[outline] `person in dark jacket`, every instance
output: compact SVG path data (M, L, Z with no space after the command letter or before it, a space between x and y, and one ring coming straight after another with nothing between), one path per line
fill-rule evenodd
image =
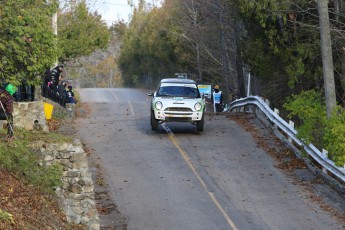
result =
M59 99L59 103L61 104L65 104L67 100L67 93L66 89L67 83L64 81L60 81L58 87L57 92Z
M72 87L73 86L68 86L68 88L66 92L67 96L67 103L71 103L75 104L76 102L74 94Z
M55 91L57 91L57 87L59 83L61 73L63 72L63 67L64 69L63 65L59 65L52 69L52 70L50 74L50 88L54 90Z
M58 87L58 92L59 96L65 96L66 94L66 89L67 83L64 81L60 81Z
M13 129L13 114L12 116L13 110L13 104L14 100L13 95L16 91L16 87L11 84L7 84L5 91L4 89L0 89L0 120L7 120L8 123L7 128L8 129L7 134L8 138L12 138L14 134Z

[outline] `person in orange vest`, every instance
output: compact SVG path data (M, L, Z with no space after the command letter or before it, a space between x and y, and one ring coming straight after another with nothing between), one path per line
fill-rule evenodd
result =
M221 92L218 85L217 85L215 86L214 86L212 95L212 99L214 108L214 112L221 112L223 111L222 102L223 104L223 99L222 90Z

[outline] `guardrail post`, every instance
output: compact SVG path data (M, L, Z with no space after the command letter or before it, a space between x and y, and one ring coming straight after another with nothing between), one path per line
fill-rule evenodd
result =
M328 151L324 149L322 149L322 156L323 158L327 158L328 156Z
M294 122L290 120L289 121L289 125L290 125L293 130L294 128ZM288 140L291 144L292 142L293 141L291 137L289 135Z
M327 158L328 156L328 151L324 149L323 148L321 154L323 158ZM322 172L325 174L327 174L328 170L324 167L322 167Z
M261 115L260 111L261 113L261 111L258 106L254 106L256 107L253 109L255 109L255 113L256 115L260 114Z
M274 113L276 113L279 117L279 110L275 108L274 109ZM277 128L277 126L278 125L274 124L274 128Z
M279 110L275 108L274 110L274 114L275 112L278 116L279 114Z

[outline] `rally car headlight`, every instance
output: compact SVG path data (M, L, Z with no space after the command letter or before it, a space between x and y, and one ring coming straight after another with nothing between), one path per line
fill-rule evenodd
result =
M194 107L196 111L200 111L202 109L202 105L200 103L196 103Z
M162 109L163 105L162 102L158 101L155 103L155 108L158 110Z

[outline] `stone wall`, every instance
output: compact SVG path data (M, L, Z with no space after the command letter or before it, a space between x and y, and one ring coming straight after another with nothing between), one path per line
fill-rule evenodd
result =
M58 143L54 144L44 143L43 141L39 141L29 144L33 151L40 156L42 166L48 166L55 163L62 164L63 168L62 186L56 189L56 193L67 217L67 221L70 223L81 224L92 230L96 230L100 229L99 217L97 212L94 194L94 187L88 165L87 157L79 140L76 140L72 143Z
M13 114L14 120L14 127L23 128L27 130L38 130L46 132L50 132L47 124L45 115L44 110L44 102L48 103L53 105L53 112L52 117L59 118L75 118L75 104L71 104L67 103L65 108L54 102L48 99L42 99L44 100L29 102L14 102L13 106L14 108ZM3 125L6 121L0 120L0 127L3 127Z
M47 132L49 131L46 121L46 120L44 112L44 105L43 101L35 101L31 102L14 102L14 106L13 104L14 109L13 113L14 121L14 126L23 128L27 130L39 130Z

